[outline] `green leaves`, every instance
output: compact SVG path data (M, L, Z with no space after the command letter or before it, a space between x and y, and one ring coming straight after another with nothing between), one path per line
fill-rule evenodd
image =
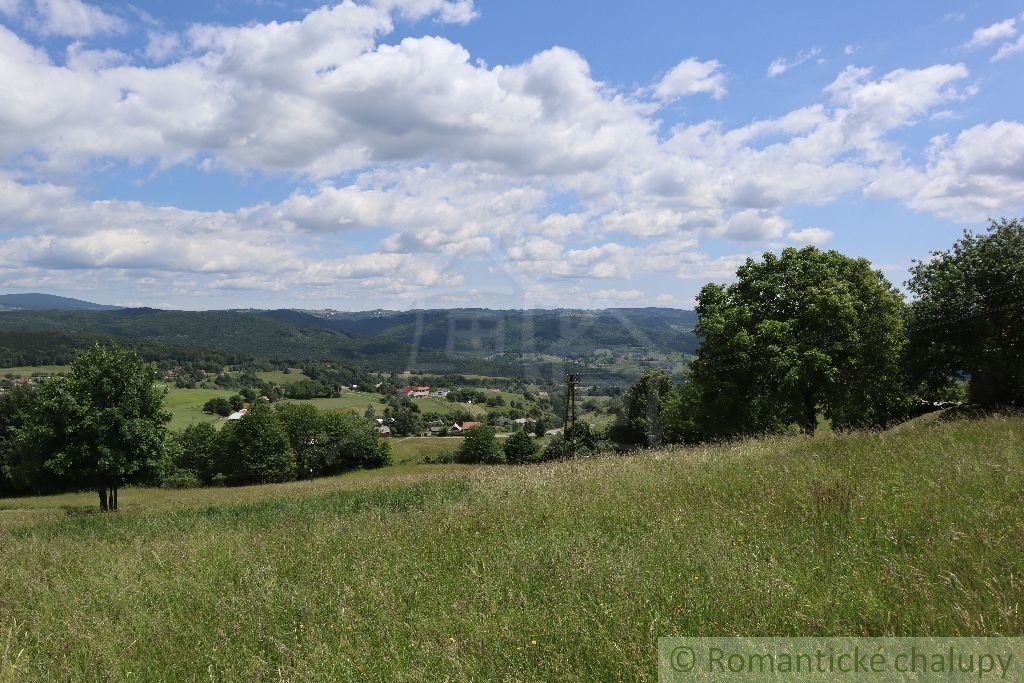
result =
M494 464L504 461L504 453L496 438L495 429L489 425L481 424L466 431L464 438L457 451L455 457L456 462L463 463L477 463Z
M901 361L905 340L904 305L900 294L866 261L808 247L784 250L781 255L765 254L761 262L750 260L740 267L736 284L704 286L698 298L698 334L704 339L691 368L691 387L667 408L666 431L691 438L709 438L782 431L793 425L813 433L820 412L838 428L885 423L905 398Z
M952 381L964 375L970 375L971 400L982 405L1024 404L1024 226L1020 219L991 221L987 234L966 233L950 250L934 254L932 260L915 264L908 286L917 296L912 306L910 366L915 380L921 383L925 392L940 392Z

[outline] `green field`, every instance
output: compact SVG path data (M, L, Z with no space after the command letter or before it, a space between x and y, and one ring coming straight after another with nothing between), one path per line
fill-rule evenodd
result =
M165 408L171 412L172 419L168 427L173 430L179 430L183 429L193 422L207 422L214 423L223 418L216 415L202 413L202 406L213 397L230 397L237 392L226 390L204 389L181 389L171 387L165 400Z
M301 369L295 368L290 368L290 372L278 371L268 371L255 373L260 379L272 384L285 385L298 382L308 378Z
M440 455L450 453L457 450L464 437L443 437L431 436L429 437L398 437L388 440L392 450L393 462L397 465L422 463L424 457L435 458Z
M886 433L780 438L527 467L407 466L322 480L264 487L183 491L123 490L121 514L91 514L90 494L0 501L0 656L0 679L146 680L653 680L658 635L1024 635L1024 418L997 417L967 422L921 420Z
M373 405L378 414L383 412L381 396L377 393L350 391L343 393L339 398L325 398L304 400L295 402L307 403L324 410L351 410L362 413L368 405Z
M64 365L48 365L44 366L26 366L20 367L0 368L0 377L10 374L15 376L22 377L31 376L35 374L44 374L48 375L64 373L68 371L70 366Z

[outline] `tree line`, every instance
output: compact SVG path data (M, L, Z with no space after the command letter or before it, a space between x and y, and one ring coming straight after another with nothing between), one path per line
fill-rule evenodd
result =
M101 510L117 510L119 488L132 484L176 486L235 485L277 482L332 474L350 469L380 467L390 463L390 447L379 439L375 423L358 415L319 410L309 405L284 404L277 407L257 401L242 419L226 423L220 431L208 424L192 425L180 434L169 434L167 427L172 415L163 407L166 389L157 383L157 371L132 349L96 345L76 357L67 373L36 385L17 386L6 391L0 403L0 492L37 494L73 490L96 490Z
M884 428L910 416L921 407L941 400L963 399L981 407L1024 406L1024 226L1019 219L992 221L985 234L964 233L954 246L912 266L906 286L912 296L910 303L869 261L811 247L766 254L760 261L749 260L739 268L734 284L707 284L697 296L697 334L702 340L683 383L678 384L662 372L645 373L624 395L622 410L609 435L619 444L655 446L668 441L690 443L796 430L812 435L823 418L833 429Z

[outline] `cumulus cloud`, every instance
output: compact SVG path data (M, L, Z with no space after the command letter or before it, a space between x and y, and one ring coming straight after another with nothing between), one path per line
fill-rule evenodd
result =
M809 227L802 229L789 231L786 236L788 240L794 243L804 245L822 246L831 240L834 236L833 231L818 227Z
M710 94L714 99L720 99L726 95L725 76L721 69L721 65L717 60L701 61L695 58L690 58L682 61L666 73L654 88L654 94L659 100L670 101L687 96L702 93Z
M627 94L596 79L582 55L564 48L547 49L516 64L487 66L445 37L414 37L386 44L396 21L469 22L476 11L474 3L436 0L384 0L322 7L295 21L239 26L195 25L183 34L153 33L136 54L73 43L63 61L0 25L0 81L18 97L0 98L0 159L9 173L0 176L0 283L73 272L144 273L162 283L177 278L227 290L340 287L350 294L368 288L404 296L425 291L439 293L465 280L464 263L491 259L512 278L569 289L568 280L605 280L600 290L632 292L616 283L647 273L672 273L684 279L729 276L743 256L711 257L702 252L703 241L716 238L765 244L827 242L832 232L821 228L793 229L783 215L791 204L824 204L852 191L897 198L916 209L948 217L1002 212L1018 205L1024 183L1019 166L1020 123L1004 120L933 140L925 162L898 142L894 133L949 109L972 93L964 64L946 64L878 73L850 66L807 105L731 128L720 121L683 121L666 127L657 119L658 105L691 95L725 96L725 73L718 60L685 59L647 88ZM299 187L284 199L221 212L198 212L126 201L83 201L65 179L110 160L153 164L158 171L176 165L250 173L279 173ZM818 54L813 49L777 64L776 75Z
M790 225L789 221L769 211L753 209L749 209L733 214L715 233L721 236L742 241L766 241L781 237L786 228Z
M930 160L924 170L905 166L886 174L871 184L867 190L869 195L902 198L912 208L956 220L982 220L1008 213L1024 212L1024 123L1000 121L995 123L978 125L962 132L954 139L944 136L933 138L928 154Z
M81 0L35 0L35 6L38 17L38 28L43 34L78 38L89 37L99 34L120 32L126 29L126 24L123 20Z
M821 52L820 48L815 47L808 50L802 50L792 57L779 57L772 61L767 70L767 74L770 79L779 76L813 58L817 57Z

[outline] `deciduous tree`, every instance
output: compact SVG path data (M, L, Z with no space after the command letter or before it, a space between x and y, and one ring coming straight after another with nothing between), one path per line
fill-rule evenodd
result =
M981 405L1024 405L1024 223L1020 219L991 221L986 234L967 233L948 251L934 253L930 260L917 263L912 269L908 286L916 296L912 309L910 364L915 378L933 386L967 375L970 379L970 399Z

